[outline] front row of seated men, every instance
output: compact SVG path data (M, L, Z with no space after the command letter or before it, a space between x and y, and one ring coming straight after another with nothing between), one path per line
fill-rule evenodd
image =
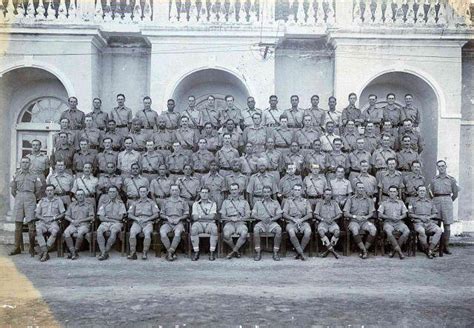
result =
M369 197L362 182L357 182L355 194L347 199L342 210L338 202L333 199L333 191L325 188L323 199L317 201L313 212L310 201L302 196L302 187L299 183L292 187L292 195L284 200L282 207L272 196L272 187L263 186L263 197L256 200L252 209L247 201L240 194L239 184L235 183L230 184L230 195L223 203L219 212L223 227L223 241L232 249L226 258L241 257L240 248L246 243L248 236L248 221L253 220L257 221L254 227L255 261L261 260L260 238L262 233L274 236L273 260L280 261L279 252L282 233L281 219L286 222L286 231L296 252L296 259L307 260L304 251L310 240L312 231L310 221L314 217L317 221L315 228L327 250L321 255L325 257L331 252L337 260L338 255L334 249L340 236L340 227L336 221L343 216L349 221L348 228L361 252L359 257L366 259L377 232L377 228L371 220L374 216L375 206L373 198ZM191 216L190 236L193 248L192 261L199 260L199 235L205 233L210 235L210 250L209 259L214 261L218 235L218 228L216 223L217 205L210 197L209 187L200 188L200 199L193 203L191 214L189 202L180 197L180 187L174 183L170 189L170 197L163 202L160 209L156 203L148 197L149 191L146 186L139 187L139 199L130 202L128 211L119 196L117 186L108 187L107 197L96 212L101 222L97 229L97 240L100 251L99 260L106 260L119 233L123 231L126 216L132 222L129 241L130 249L128 259L137 260L136 247L138 234L143 233L144 238L142 259L146 260L155 223L159 218L163 221L159 229L161 240L167 251L166 260L171 261L176 260L176 251L184 231L186 220ZM76 191L76 199L66 210L60 197L54 195L54 185L46 185L46 195L38 204L35 211L36 223L36 239L41 253L40 260L45 261L49 259L48 252L54 244L60 228L57 221L63 218L70 223L63 233L69 252L69 258L77 259L82 242L90 232L95 210L93 203L87 200L85 191L81 189ZM389 187L389 197L380 203L378 210L378 218L383 222L383 230L392 246L391 258L396 252L402 260L404 255L401 249L409 236L410 230L403 220L408 216L413 222L421 244L428 258L432 259L434 255L433 251L439 242L442 230L433 220L437 217L437 210L434 204L427 196L426 186L418 186L418 196L411 200L408 207L398 198L399 192L396 186ZM397 241L394 231L402 234ZM173 233L173 240L169 240L169 233ZM428 246L427 235L432 236ZM302 234L302 239L298 240L298 234ZM363 243L364 233L368 235ZM49 233L49 237L45 239L45 233ZM233 236L238 238L234 244Z

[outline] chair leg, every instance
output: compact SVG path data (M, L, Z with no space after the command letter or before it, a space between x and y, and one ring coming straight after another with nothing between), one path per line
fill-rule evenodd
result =
M286 257L287 253L287 233L285 232L283 233L282 234L282 239L281 244L282 256L285 257Z
M309 248L309 257L313 257L314 253L313 255L314 245L314 237L313 239L311 235L310 239Z

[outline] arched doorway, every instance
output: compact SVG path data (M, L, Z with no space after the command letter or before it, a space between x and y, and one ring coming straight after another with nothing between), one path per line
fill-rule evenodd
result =
M235 75L223 70L217 69L204 69L192 73L182 79L175 89L172 96L176 103L176 107L178 111L183 111L188 105L187 99L190 94L196 97L198 109L204 105L209 94L216 97L216 103L219 109L225 107L224 95L234 95L236 106L241 109L246 107L246 99L249 95L249 91L243 82Z
M390 92L395 93L396 97L396 101L399 106L404 105L404 98L405 94L409 93L413 95L414 106L420 110L421 114L421 118L420 131L425 143L424 151L422 153L422 158L424 165L424 173L428 182L436 173L436 164L438 148L438 127L439 103L437 95L435 91L425 80L413 74L404 72L390 72L378 76L368 83L361 93L360 98L360 106L362 110L368 107L368 94L377 94L379 102L378 106L385 106L386 94Z

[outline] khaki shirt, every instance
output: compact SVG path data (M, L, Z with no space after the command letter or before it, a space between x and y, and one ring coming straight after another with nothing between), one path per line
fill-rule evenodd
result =
M231 184L236 183L239 185L239 192L242 193L246 191L246 187L248 183L249 179L250 178L246 175L239 172L236 173L234 172L231 173L225 176L225 191L229 191L230 189Z
M105 112L101 110L95 111L95 110L90 113L91 117L92 116L94 124L95 127L101 130L105 130L107 126L107 124L109 120L108 113Z
M193 203L192 210L193 217L194 221L208 221L210 220L199 219L200 216L205 216L209 215L214 216L217 214L217 204L214 202L210 200L204 201L205 200L200 200L198 201Z
M149 217L153 216L159 213L159 209L156 203L152 200L148 198L144 200L140 198L134 202L132 204L129 208L128 213L130 215L145 219L145 220Z
M331 172L335 172L337 168L337 166L341 166L348 170L349 166L349 160L348 155L342 152L338 153L335 152L335 151L331 151L333 152L328 153L326 159L326 166Z
M186 216L189 215L189 206L187 202L181 198L178 198L168 197L164 203L163 201L163 206L161 210L161 213L166 216L168 216L175 219L182 216Z
M201 132L200 138L202 138L206 139L207 143L207 149L211 151L216 151L219 145L220 145L219 138L219 137L215 131L213 129L211 134L208 134L204 129L202 134ZM231 144L232 146L237 145L238 147L240 135L238 134L234 131L234 132L231 137ZM235 140L238 135L237 142L236 144Z
M438 175L433 178L433 179L430 185L430 188L434 197L438 194L451 194L459 189L455 178L451 176L447 175L444 176Z
M293 153L291 152L284 156L284 165L287 166L290 164L294 164L299 172L303 169L304 160L304 156L300 153Z
M286 174L280 181L278 185L279 190L280 192L285 198L290 196L292 192L294 186L298 184L300 185L304 184L300 175L292 175Z
M396 158L397 156L395 151L391 149L385 149L381 148L375 150L372 155L371 162L371 164L377 169L387 168L386 160L390 158Z
M315 109L311 107L312 108L305 109L304 111L304 115L310 115L312 118L312 126L317 127L322 127L325 121L326 111L323 111L325 110L319 108Z
M236 125L240 125L240 123L243 119L240 109L234 107L233 109L227 108L223 109L219 114L219 121L221 125L224 125L228 119L232 119Z
M412 149L402 149L397 153L398 169L400 170L409 171L411 168L411 164L415 161L420 161L421 163L421 158L417 152Z
M370 164L371 155L369 151L365 150L359 151L360 150L355 150L349 154L348 158L351 169L355 170L360 171L360 161L365 160Z
M101 206L100 207L97 213L99 217L106 216L110 219L114 219L116 221L120 221L127 212L125 206L123 202L117 198L114 200L109 200Z
M13 193L15 194L19 192L27 192L38 193L43 185L37 175L33 174L28 171L24 172L20 169L14 176L10 185Z
M195 171L203 172L204 171L209 171L210 166L210 162L214 160L215 159L213 154L208 150L197 150L199 151L193 153L191 157L193 167Z
M247 193L256 196L263 196L263 186L270 186L272 190L272 194L279 192L278 186L275 180L274 176L266 172L264 173L257 173L252 175L249 180L247 187Z
M40 152L40 153L36 155L32 153L27 155L26 157L30 159L30 165L29 169L31 173L44 175L45 171L49 170L50 165L48 156L45 154Z
M125 106L121 107L116 106L110 113L110 119L115 121L117 125L118 126L131 124L133 118L132 111L131 109Z
M77 109L68 109L63 112L62 111L59 122L60 121L64 118L67 118L69 121L69 125L71 129L75 130L79 130L83 128L84 127L85 115L81 110Z
M375 108L377 107L372 108L368 107L362 114L362 117L366 123L371 122L375 124L380 124L383 120L383 110L380 108Z
M66 217L70 218L75 221L84 219L89 217L93 218L94 214L94 209L93 205L89 202L86 201L82 202L74 201L68 208L66 211ZM82 222L82 223L86 224L90 224L87 222Z
M246 109L242 111L242 117L245 128L249 127L253 125L253 120L252 116L256 113L262 114L262 112L261 110L257 108L251 109L250 108L246 108ZM263 115L262 117L262 123L263 121Z
M148 188L149 184L148 179L140 175L138 176L132 176L124 179L123 188L126 193L128 198L129 197L134 198L139 197L139 188L143 186Z
M264 125L269 126L278 126L280 121L280 117L283 113L284 111L277 108L275 109L267 108L267 109L263 111L262 120Z
M88 151L80 151L75 153L73 159L73 169L77 172L82 172L83 170L84 164L89 163L93 164L92 165L92 169L95 170L97 166L97 153L91 150L86 150Z
M431 199L427 198L423 198L417 197L410 202L408 206L408 213L427 217L433 215L437 215L438 213L437 209L435 205ZM416 223L424 223L431 222L431 219L412 219Z
M339 138L340 138L340 136L333 133L334 134L332 134L325 133L320 136L321 146L322 151L329 152L333 151L334 149L333 143L334 139Z
M123 179L120 175L112 174L113 175L107 174L101 174L98 180L98 182L97 189L101 191L103 192L101 193L107 193L109 187L114 186L118 189L116 190L121 190L122 188L123 183Z
M197 144L198 140L198 135L197 131L189 127L185 129L184 128L180 128L175 131L175 137L177 141L179 141L182 146L183 149L193 149L196 144Z
M377 194L378 190L378 185L377 181L375 177L367 173L366 174L362 173L361 173L356 176L351 180L353 190L356 190L356 185L358 182L362 182L365 188L365 190L368 196L371 197Z
M137 151L132 149L131 151L125 150L123 151L118 154L117 163L117 169L118 169L123 172L130 172L131 170L131 165L135 163L140 163L141 159L141 154Z
M180 121L182 117L187 117L189 120L189 127L193 129L194 129L198 128L199 124L199 118L200 114L199 110L193 109L192 109L188 107L188 108L181 113L180 119Z
M378 185L380 189L382 189L383 194L388 195L389 189L389 187L393 185L394 186L398 187L398 189L402 189L404 186L402 173L398 171L391 173L388 171L384 171L386 172L382 172L379 178L379 182Z
M371 153L372 155L374 152L377 148L380 142L380 137L373 133L373 134L366 133L363 137L364 137L365 143L365 149Z
M255 145L265 145L266 142L268 138L272 136L272 134L270 130L266 127L262 125L257 127L255 126L251 126L246 128L243 133L242 138L242 145L246 145L249 141Z
M148 171L148 173L151 171L157 172L160 165L164 164L165 160L164 156L160 153L156 151L151 151L153 152L146 152L141 155L141 158L140 165L143 171Z
M280 215L281 216L283 212L278 201L272 199L268 200L263 199L255 202L252 212L251 216L256 219L262 221L266 221L274 218Z
M236 148L228 147L230 148L222 147L216 154L216 159L220 168L230 169L233 165L232 164L234 159L239 158L239 153Z
M166 123L166 128L169 129L175 130L178 128L179 124L180 114L176 112L172 112L166 111L159 115L160 119L164 119L164 120Z
M101 131L97 128L86 128L78 132L77 138L78 142L78 144L81 139L85 139L89 141L89 145L97 147L99 146L101 137Z
M354 150L358 147L356 147L357 143L357 139L361 136L360 135L357 130L351 131L347 131L347 127L346 130L342 137L344 148L345 150L350 151Z
M405 189L406 194L410 196L416 196L417 194L417 189L418 187L426 184L425 179L422 175L418 175L412 172L404 176L403 181L404 181Z
M324 126L325 126L327 122L333 122L338 128L341 124L341 119L342 113L336 110L334 111L329 110L325 111L325 118L323 127Z
M400 111L401 116L400 118L402 123L405 119L410 119L413 121L413 125L416 127L418 126L421 120L421 117L420 112L418 108L411 106L409 107L403 106Z
M166 157L166 163L167 167L171 173L173 173L182 172L186 164L190 164L190 159L187 155L182 152L178 153L175 152Z
M282 153L278 150L269 150L267 149L266 151L262 153L262 157L266 159L267 163L267 166L268 170L273 171L280 171L280 170L282 166L283 157Z
M139 151L143 151L146 149L145 146L147 141L152 139L152 135L147 131L145 130L142 130L138 131L132 131L126 136L132 138L133 142L132 146L134 150Z
M316 176L312 174L310 174L304 178L303 183L306 193L307 196L315 197L323 194L325 189L329 186L328 185L326 178L321 174Z
M251 213L250 207L248 202L241 197L235 199L229 196L223 203L220 212L222 216L230 217L235 219L237 222L241 218L249 218Z
M193 176L185 176L178 179L177 179L176 183L180 188L180 197L181 197L188 200L192 200L196 199L200 189L200 183L199 179Z
M84 190L86 197L92 197L95 195L97 186L98 184L98 179L95 177L91 175L88 177L84 176L86 175L81 175L83 176L77 177L74 181L73 186L71 190L74 194L75 193L80 189Z
M274 129L274 131L273 136L275 141L275 145L276 147L285 148L289 148L294 138L295 130L293 129L281 127L278 127Z
M307 148L311 147L313 141L319 139L321 135L321 133L319 130L312 127L306 127L304 128L296 131L294 135L293 141L297 141L301 148L302 147Z
M116 151L110 150L103 150L105 151L101 152L97 155L97 160L100 173L101 172L106 172L107 165L108 161L113 163L117 166L118 153Z
M329 185L333 192L333 197L336 198L339 196L343 196L343 197L347 196L352 193L352 188L350 183L349 180L345 179L346 178L339 179L335 178L335 179L330 180Z
M75 153L74 147L70 146L63 146L63 147L55 149L52 154L51 157L50 162L54 170L56 163L56 161L64 161L66 168L67 169L71 170L72 169L73 157Z
M366 216L375 211L374 202L370 197L364 196L352 195L354 196L349 197L344 206L343 212L346 214L361 216ZM355 220L352 217L351 220Z
M101 137L101 142L100 144L102 148L103 146L103 141L105 138L109 138L112 139L112 147L114 150L118 150L121 149L122 145L122 141L123 137L121 134L116 131L112 132L113 131L108 131L104 133L102 139Z
M65 172L61 173L56 173L51 174L47 179L47 184L51 184L54 185L55 189L55 194L63 194L67 192L70 192L73 186L74 180L73 176Z
M298 198L291 197L284 202L283 210L283 214L284 213L291 217L298 218L302 218L308 215L308 214L312 214L311 206L310 202L306 199L301 197L302 198L296 199Z
M391 217L390 219L386 219L383 221L393 222L393 223L401 221L400 217L401 215L405 215L408 211L405 205L401 200L397 199L395 200L391 199L387 199L387 200L381 202L381 203L378 210L379 213L384 214Z
M312 150L305 155L304 161L305 165L308 169L310 168L312 164L317 164L320 166L320 170L323 171L325 170L327 159L326 160L327 155L323 152L317 152L313 150Z
M301 128L303 125L304 110L299 108L295 109L289 108L284 111L284 113L288 118L288 126L291 128Z
M145 129L153 129L157 124L158 119L158 115L157 112L151 109L142 109L136 113L136 118L138 118L142 121L144 130Z
M241 165L241 172L244 174L250 175L257 172L257 168L258 164L261 159L261 157L256 154L252 154L248 155L246 154L240 157Z
M211 193L222 193L225 189L225 182L224 177L217 173L212 174L214 173L209 172L201 177L201 183L202 187L206 187L209 188Z
M399 126L401 122L401 113L399 108L394 105L391 109L388 105L382 108L383 112L383 117L385 121L388 120L392 122L392 126L395 127Z
M59 197L54 196L51 200L46 197L42 198L39 202L36 207L35 213L37 218L40 218L41 221L48 222L52 222L55 216L59 215L65 212L64 205L62 201Z
M358 120L362 118L362 115L361 110L352 105L350 105L343 109L343 110L341 114L341 121L343 126L347 125L347 121L351 120L353 121Z
M324 200L317 202L314 212L314 214L319 216L323 218L323 220L322 221L326 223L331 224L335 221L334 218L342 214L342 212L339 206L337 201L331 199L331 200L328 201Z
M168 197L170 194L170 190L171 184L173 184L172 180L166 177L162 177L158 176L157 178L152 180L150 186L150 190L156 197L163 198Z
M152 138L152 139L157 147L157 148L166 149L170 149L172 145L176 138L174 132L166 129L162 130L163 129L158 129L157 131L153 133Z
M210 108L206 107L200 110L200 114L199 125L203 126L207 123L211 123L214 128L216 128L220 126L220 122L219 120L220 116L219 111L215 108ZM240 122L234 122L237 124Z

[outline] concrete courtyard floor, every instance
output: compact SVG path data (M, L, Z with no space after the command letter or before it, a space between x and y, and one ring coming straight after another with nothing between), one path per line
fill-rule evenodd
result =
M39 299L22 300L22 293L11 295L0 303L0 326L24 326L31 323L19 319L33 317L40 326L88 327L93 326L131 327L140 326L187 327L255 326L266 327L342 326L474 327L474 247L453 247L454 255L429 260L422 253L402 261L379 256L364 261L355 256L335 258L312 258L305 262L295 260L291 257L282 258L282 262L274 262L267 252L260 263L247 258L209 262L205 255L196 263L183 256L173 263L153 257L146 261L129 261L115 252L108 261L100 262L84 253L77 261L57 258L54 253L50 261L42 263L26 254L10 258L20 273L25 275L39 293ZM12 284L27 285L20 281L5 281L5 266L1 266L0 273L3 289ZM53 318L37 321L50 310ZM1 246L0 255L5 261L6 248Z

